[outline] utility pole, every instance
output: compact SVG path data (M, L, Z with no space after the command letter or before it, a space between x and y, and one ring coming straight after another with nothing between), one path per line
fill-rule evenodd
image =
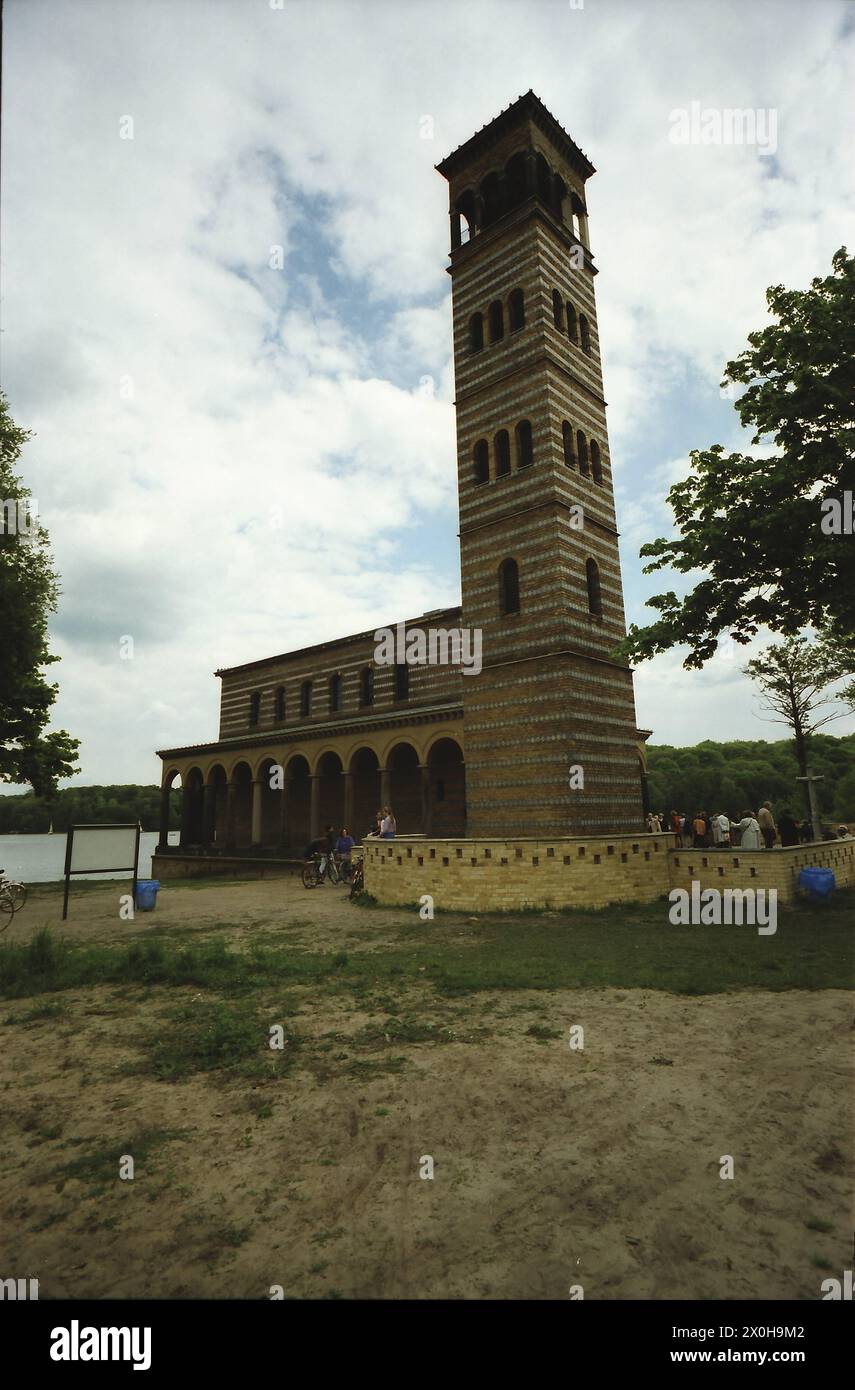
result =
M807 783L811 820L814 840L819 842L822 838L822 828L819 816L819 810L815 787L815 783L824 780L823 775L815 775L809 767L806 776L798 776L796 780Z

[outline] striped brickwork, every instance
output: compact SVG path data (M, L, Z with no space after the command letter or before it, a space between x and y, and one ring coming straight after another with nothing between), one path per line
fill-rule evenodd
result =
M643 821L632 676L612 655L626 631L599 346L593 260L568 216L568 196L553 203L536 188L479 227L476 212L466 241L451 252L458 450L463 624L483 630L483 673L463 682L468 828L471 835L632 833ZM544 130L540 113L524 100L497 122L495 139L489 126L439 168L449 179L451 208L468 207L492 174L501 173L515 155L546 156L553 178L585 204L584 178L590 167L570 141ZM519 570L520 612L501 612L499 566L512 557ZM601 612L591 613L587 565L597 565ZM518 427L526 420L531 426L532 460L527 464ZM512 325L512 295L523 294L525 323ZM503 333L491 332L491 306L502 303ZM584 789L569 786L569 768L582 765ZM510 438L510 471L504 469L500 431ZM473 315L483 318L483 344L472 336Z

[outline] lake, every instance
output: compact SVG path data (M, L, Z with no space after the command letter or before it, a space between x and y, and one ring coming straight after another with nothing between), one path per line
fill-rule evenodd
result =
M0 866L10 878L19 879L25 883L38 883L63 880L66 843L65 831L52 834L0 834ZM141 832L138 877L145 878L151 877L151 859L159 837L157 832ZM96 879L129 878L125 872L100 874L81 874L73 877ZM170 831L169 844L178 844L179 831Z

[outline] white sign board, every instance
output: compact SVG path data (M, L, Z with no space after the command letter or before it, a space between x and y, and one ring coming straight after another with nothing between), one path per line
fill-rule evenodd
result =
M69 868L71 873L97 872L103 870L134 869L137 831L136 825L108 826L75 826L71 848L71 861Z
M73 875L127 871L133 875L133 894L135 898L139 854L140 824L124 824L103 825L72 825L67 832L65 863L65 885L62 920L67 917L70 882Z

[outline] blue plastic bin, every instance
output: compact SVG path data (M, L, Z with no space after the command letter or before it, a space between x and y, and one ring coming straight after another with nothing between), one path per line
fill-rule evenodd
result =
M820 867L806 867L799 872L799 886L806 891L812 900L823 900L830 897L836 885L834 872L830 868Z
M136 887L135 905L138 910L145 911L151 911L155 909L158 890L160 886L159 880L138 880Z

